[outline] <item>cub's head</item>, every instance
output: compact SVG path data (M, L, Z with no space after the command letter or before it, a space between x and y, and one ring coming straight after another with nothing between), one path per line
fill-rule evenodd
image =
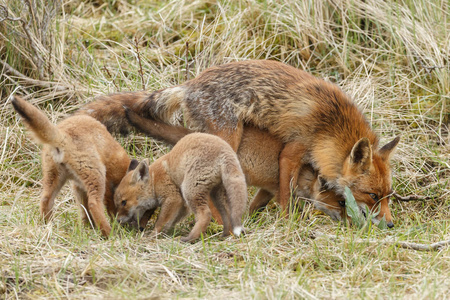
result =
M341 220L346 215L345 208L345 201L344 197L336 193L334 190L327 188L327 182L314 170L312 166L308 164L309 165L303 165L299 173L297 184L297 195L298 197L311 199L315 208L330 216L333 220L337 221Z
M127 173L124 177L115 191L114 198L115 205L117 209L117 219L120 224L128 224L138 229L138 228L143 229L158 205L157 201L153 195L153 189L150 180L149 168L147 163L145 160L139 163L138 161L133 159L130 163Z
M379 212L377 216L372 220L376 225L384 217L389 228L394 227L389 207L389 199L392 192L391 170L389 164L390 157L398 143L400 138L396 137L395 139L378 150L373 151L372 146L367 138L360 139L353 147L350 154L345 160L342 171L343 177L338 180L339 186L348 186L352 192L361 211L365 213L367 206L371 212Z
M314 207L319 210L327 214L335 221L340 221L345 218L350 219L346 215L346 211L345 198L332 189L328 188L325 180L324 180L320 175L316 177L312 191L312 197L314 200Z

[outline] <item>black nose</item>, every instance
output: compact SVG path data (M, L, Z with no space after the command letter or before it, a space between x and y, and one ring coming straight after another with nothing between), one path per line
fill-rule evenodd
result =
M394 223L391 221L387 223L387 227L389 228L393 228L394 227Z
M144 227L139 227L139 229L141 232L144 231Z

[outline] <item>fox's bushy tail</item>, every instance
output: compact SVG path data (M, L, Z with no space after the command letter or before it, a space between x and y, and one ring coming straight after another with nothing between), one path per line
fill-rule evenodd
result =
M51 123L51 122L43 112L33 105L21 98L17 96L13 96L11 101L13 106L17 113L21 116L23 121L28 129L32 132L34 136L39 142L44 144L48 144L55 147L59 147L63 139L63 135L62 134L55 125Z
M125 113L125 107L132 109L142 104L150 94L145 92L127 92L125 93L121 93L105 95L97 97L94 101L87 104L75 113L76 114L88 115L94 118L106 126L107 130L111 133L118 133L126 136L133 128L128 122Z
M229 203L231 222L232 231L234 235L238 236L242 233L243 229L242 224L242 218L244 214L246 209L246 205L248 201L248 196L246 183L244 174L240 167L239 162L237 159L233 159L234 163L228 161L222 164L221 163L222 179L223 185L224 185Z
M106 126L109 133L117 133L126 135L136 128L127 119L125 108L139 116L152 119L162 126L166 123L169 123L180 109L182 101L185 95L184 88L177 86L152 92L129 92L105 95L97 98L80 109L76 114L81 114L88 115L96 119ZM139 127L135 129L141 130Z

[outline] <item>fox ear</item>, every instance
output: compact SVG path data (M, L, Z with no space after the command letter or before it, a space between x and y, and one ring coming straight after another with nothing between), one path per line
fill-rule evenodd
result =
M133 172L131 180L131 183L134 184L140 181L144 181L144 182L148 181L149 177L149 169L147 164L145 160L141 162L140 162L136 168Z
M364 137L359 140L353 147L350 154L349 163L351 168L358 171L362 173L366 171L370 168L372 161L372 147L370 143L369 139Z
M400 139L400 136L397 136L390 142L382 147L379 151L379 153L382 159L386 161L388 161L391 155L398 144Z
M132 159L130 162L127 172L127 173L135 169L136 169L137 165L138 167L139 161L135 159Z
M318 176L318 180L320 192L321 191L327 190L327 182L325 178L323 176L319 175Z

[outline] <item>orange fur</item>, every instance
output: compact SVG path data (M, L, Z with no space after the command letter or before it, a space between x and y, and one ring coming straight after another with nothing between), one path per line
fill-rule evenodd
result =
M379 149L379 140L355 103L337 86L293 67L275 61L257 60L250 60L215 66L205 70L195 78L180 85L153 92L146 99L138 101L130 108L143 116L169 123L179 122L179 116L184 117L182 121L194 130L216 134L225 139L236 150L241 142L243 125L248 124L265 130L282 141L288 147L280 157L280 202L285 210L289 209L290 184L295 178L300 170L302 164L311 164L327 182L327 186L342 195L345 185L350 187L360 207L366 205L371 209L377 209L381 205L381 212L377 217L377 221L385 216L389 226L393 225L387 201L380 200L390 198L387 192L391 190L391 177L388 158L398 143L398 139L394 139L385 150ZM305 149L295 153L292 149Z
M79 115L69 117L54 126L41 111L29 103L19 97L14 97L12 103L15 109L22 117L23 121L30 131L32 131L39 142L44 144L42 154L43 188L40 205L41 214L46 220L50 219L55 198L67 180L72 180L75 197L80 207L80 214L83 221L89 224L89 218L93 220L104 236L109 236L111 227L104 214L104 204L111 218L115 218L116 210L113 199L114 190L118 185L126 172L130 161L126 152L101 123L89 116Z

